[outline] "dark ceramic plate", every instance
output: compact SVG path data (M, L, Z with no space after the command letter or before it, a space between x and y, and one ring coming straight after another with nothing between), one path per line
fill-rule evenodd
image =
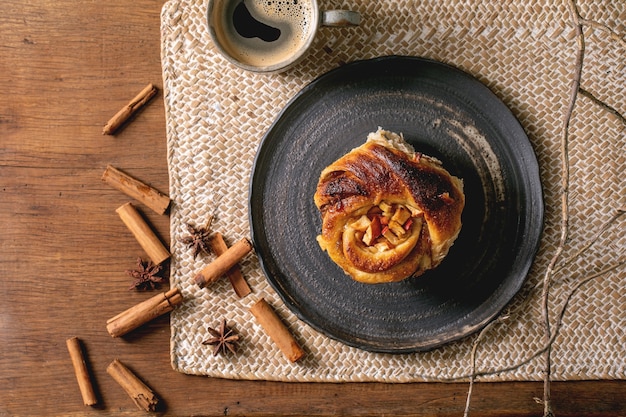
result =
M348 345L371 351L398 353L431 349L475 332L496 316L518 291L526 277L539 243L543 218L542 191L536 157L525 133L512 113L488 88L466 73L441 63L419 58L393 56L351 63L321 76L297 94L283 110L264 137L257 154L250 182L250 222L254 245L268 280L289 308L302 320L317 330ZM368 133L379 127L400 133L419 151L439 158L450 172L464 180L466 197L462 232L440 267L422 276L397 283L372 285L357 283L342 272L317 245L316 238L321 229L321 217L313 201L319 175L324 167L364 142Z

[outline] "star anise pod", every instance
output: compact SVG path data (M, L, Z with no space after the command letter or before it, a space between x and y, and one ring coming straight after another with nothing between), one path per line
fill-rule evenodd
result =
M164 278L157 275L163 267L160 265L156 265L151 261L144 263L142 259L138 257L137 262L137 268L133 270L127 270L126 273L134 278L134 282L129 288L129 290L135 289L142 291L157 288L161 283L166 282Z
M212 337L212 338L202 342L203 345L214 345L213 354L215 356L219 353L225 354L229 351L236 354L237 344L235 343L239 340L239 336L231 329L228 328L226 324L226 320L223 320L220 326L217 330L209 327L208 330Z
M193 249L193 254L194 260L199 253L210 254L210 247L209 243L211 232L210 228L212 221L213 217L210 217L208 221L206 226L201 228L197 228L188 223L186 226L188 231L190 235L183 238L180 241L189 247Z

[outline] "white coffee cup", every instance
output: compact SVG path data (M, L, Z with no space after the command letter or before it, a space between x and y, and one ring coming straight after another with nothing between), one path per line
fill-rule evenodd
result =
M312 44L320 26L355 26L360 24L360 16L358 12L343 10L320 11L317 0L209 0L207 14L209 32L214 44L221 54L235 65L249 71L265 73L280 72L290 68L302 59Z

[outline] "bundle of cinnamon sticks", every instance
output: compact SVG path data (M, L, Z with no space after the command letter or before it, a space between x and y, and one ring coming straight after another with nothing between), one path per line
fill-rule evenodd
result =
M252 293L238 265L244 257L254 249L250 239L242 238L229 248L220 232L214 232L207 243L217 256L193 277L193 283L202 288L209 286L224 276L228 277L234 291L240 299ZM108 332L113 338L121 337L150 321L171 311L184 301L180 289L173 287L166 291L151 297L129 308L109 319L106 326ZM108 164L102 176L103 181L161 215L165 214L170 207L171 201L169 197L143 182ZM261 297L249 310L263 329L289 361L296 362L306 354L272 307ZM134 205L129 201L116 209L117 214L155 265L161 265L172 255ZM116 358L105 370L123 389L140 409L151 412L156 410L159 404L159 400L152 390ZM77 337L70 337L66 342L84 405L91 406L96 405L98 401L83 345ZM102 133L106 135L113 135L157 93L157 88L153 84L149 84L105 124Z

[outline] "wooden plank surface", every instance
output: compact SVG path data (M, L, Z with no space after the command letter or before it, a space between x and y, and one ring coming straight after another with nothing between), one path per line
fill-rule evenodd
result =
M106 372L107 364L118 357L162 398L164 415L423 415L462 416L468 384L304 384L221 380L183 375L172 370L169 361L169 320L165 315L123 338L113 339L105 332L106 319L146 298L146 294L126 290L131 281L124 271L134 267L137 256L147 257L114 211L130 199L100 180L104 170L109 163L167 194L168 190L164 112L161 92L116 136L102 136L102 125L150 81L161 88L159 24L162 1L138 0L111 0L104 2L60 0L4 0L0 5L0 220L3 228L0 238L0 345L0 415L144 415ZM620 381L554 383L552 393L556 415L626 415L626 382ZM479 383L475 388L471 415L498 416L541 415L542 407L533 399L542 395L541 383ZM95 407L83 406L65 341L77 335L83 342L101 404ZM169 242L169 219L138 204L139 209L164 242Z

